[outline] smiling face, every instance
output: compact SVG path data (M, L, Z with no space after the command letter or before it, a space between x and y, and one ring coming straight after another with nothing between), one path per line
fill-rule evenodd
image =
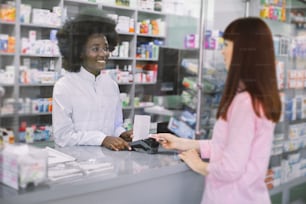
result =
M101 70L105 69L106 63L109 57L110 52L109 51L109 46L107 40L105 36L101 34L94 34L89 37L85 45L85 47L82 56L81 55L82 60L82 64L85 69L96 76L99 75Z
M227 70L229 70L232 59L233 50L233 46L234 46L233 42L229 40L225 40L224 42L224 46L222 52L224 59L225 65Z

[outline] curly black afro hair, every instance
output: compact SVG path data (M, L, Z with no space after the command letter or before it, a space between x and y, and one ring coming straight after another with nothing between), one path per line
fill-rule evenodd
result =
M80 70L82 61L81 56L84 47L89 37L94 34L103 34L107 38L109 46L110 51L113 51L118 42L118 35L115 29L116 25L115 21L107 17L106 13L101 10L97 8L92 8L90 9L86 9L79 13L74 19L66 21L62 28L57 32L57 36L59 48L63 58L63 68L70 72L79 72Z

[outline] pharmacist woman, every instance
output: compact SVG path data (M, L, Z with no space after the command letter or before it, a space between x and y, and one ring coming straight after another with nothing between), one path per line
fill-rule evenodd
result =
M119 95L120 94L118 86L108 75L101 72L105 67L111 51L113 51L117 43L118 36L115 30L115 23L110 19L99 9L88 9L81 12L77 17L72 20L68 20L58 32L57 37L60 50L63 57L63 67L66 71L63 77L56 82L53 92L53 109L52 116L53 130L56 144L60 146L87 145L101 145L113 150L117 150L131 149L126 141L131 141L131 135L132 131L126 131L123 127L123 120L121 103Z
M264 182L265 177L268 166L274 131L275 123L279 121L281 112L281 104L276 81L274 49L271 32L265 22L258 18L249 17L236 20L229 24L224 33L224 47L222 51L228 73L224 90L217 114L217 121L214 126L212 140L192 140L179 138L170 134L158 134L154 136L165 148L182 150L179 156L191 169L200 174L206 176L202 204L271 204L268 191ZM204 162L201 158L208 158L210 162Z

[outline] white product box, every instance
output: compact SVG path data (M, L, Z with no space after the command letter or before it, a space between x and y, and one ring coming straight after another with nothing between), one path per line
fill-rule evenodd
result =
M297 71L292 69L290 70L288 70L288 78L292 79L296 79L297 75Z
M46 24L46 22L49 22L50 15L50 11L46 9L41 9L33 8L32 11L32 23L35 24Z
M119 15L118 20L116 27L116 31L121 32L129 32L130 24L130 17L126 16L120 16Z
M301 79L304 77L304 70L296 70L296 78Z
M13 188L18 190L20 188L25 188L29 185L33 185L35 186L47 180L47 161L48 155L45 150L36 148L25 144L19 145L6 145L4 149L0 153L0 182Z
M298 134L299 130L297 125L290 125L289 128L289 135L288 133L289 139L297 139L298 138Z
M35 30L30 30L28 35L29 39L29 43L31 43L31 44L36 42L37 36L37 34Z
M0 34L0 52L7 52L8 46L8 40L9 36L6 34Z
M20 22L23 23L30 23L30 19L31 13L32 8L31 5L23 4L21 4L20 9Z
M4 76L5 80L1 83L6 84L14 84L15 76L15 67L12 65L7 65L5 68Z

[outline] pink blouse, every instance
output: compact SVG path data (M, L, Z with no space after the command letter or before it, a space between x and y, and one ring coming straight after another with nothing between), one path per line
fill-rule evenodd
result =
M210 158L208 169L209 173L205 181L205 190L202 200L202 204L267 204L271 203L267 187L264 182L265 177L269 161L275 124L264 117L258 117L253 110L251 98L247 92L241 92L235 96L228 110L227 121L219 119L214 126L213 135L211 140L204 140L200 141L200 150L202 158Z

